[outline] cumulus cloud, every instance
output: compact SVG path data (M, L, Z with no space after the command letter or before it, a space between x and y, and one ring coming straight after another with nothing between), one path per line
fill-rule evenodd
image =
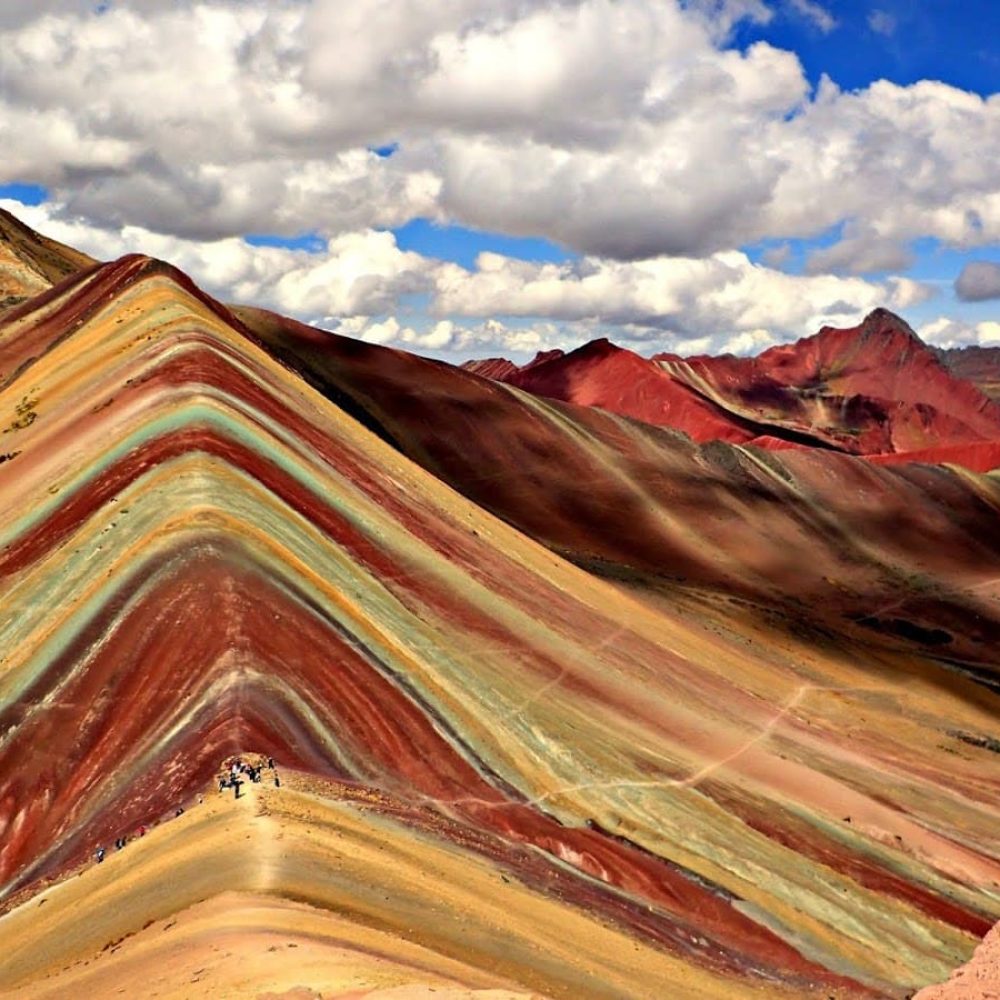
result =
M774 18L774 11L762 0L682 0L682 6L694 15L701 17L715 39L719 41L727 40L734 27L741 22L747 21L759 24L767 24Z
M581 341L574 338L574 332L552 323L542 321L524 325L512 326L492 318L476 324L464 324L449 320L441 320L420 328L402 322L394 315L361 323L333 325L334 332L355 337L367 342L400 347L419 353L426 353L450 359L488 356L496 354L519 357L562 346L577 346Z
M970 346L1000 347L1000 323L993 321L984 321L976 323L970 323L946 317L940 317L919 327L918 334L925 342L944 348L960 348Z
M965 301L981 301L993 299L1000 299L1000 264L986 261L973 261L966 263L954 284L955 291L958 298Z
M828 275L804 276L791 275L752 263L744 253L729 251L702 259L661 257L631 263L591 258L564 264L535 264L488 253L480 254L474 273L454 266L442 266L435 276L435 307L441 314L542 316L566 322L584 322L614 325L669 348L672 342L709 337L716 346L746 334L786 338L800 336L825 324L842 325L856 320L878 305L904 310L928 298L932 291L920 282L896 277L880 283ZM743 350L749 343L745 339L736 341L735 350Z
M155 233L137 226L99 230L79 219L66 221L59 205L22 206L0 201L33 228L105 260L130 252L148 253L177 265L211 293L225 300L265 306L330 330L380 343L459 356L488 353L528 353L553 347L572 348L597 336L607 336L643 351L754 353L769 344L815 332L821 325L851 325L877 305L906 311L930 296L930 287L902 276L878 282L831 275L793 275L754 263L742 252L721 252L702 259L659 257L633 263L590 257L562 264L533 263L492 253L480 253L473 270L399 248L391 232L368 230L331 237L319 252L251 245L238 237L206 242ZM409 308L413 295L427 301L429 318Z
M777 246L769 248L763 253L762 258L765 264L771 268L782 269L786 264L790 258L792 249L790 243L784 243Z
M992 167L1000 152L1000 102L927 80L905 87L883 82L846 94L827 81L813 94L796 55L761 42L743 51L725 47L740 20L767 20L773 8L759 0L471 0L429 5L418 0L298 0L277 4L256 0L158 0L112 5L99 17L78 1L12 2L0 14L3 73L0 89L1 180L25 180L50 185L67 212L108 228L131 224L178 237L211 241L250 232L337 234L399 224L419 216L555 240L581 253L633 260L662 255L706 255L759 240L807 238L843 224L851 244L829 252L849 270L895 266L907 242L925 235L962 248L1000 240L1000 179ZM786 0L821 30L832 30L836 20L817 0ZM385 159L367 151L395 140L399 151Z
M857 274L894 270L906 270L913 262L913 254L908 248L896 240L879 236L856 226L849 226L841 239L831 246L813 251L806 260L806 271L812 275L830 272L845 272Z
M765 43L730 48L740 23L793 14L831 32L837 21L820 0L463 0L431 5L416 0L151 0L111 3L100 17L79 0L13 0L0 6L0 180L45 183L54 197L29 224L102 257L138 250L171 259L219 297L259 304L384 342L438 351L516 351L573 345L603 333L652 349L751 350L831 324L848 324L878 304L907 310L929 298L929 286L900 277L864 278L905 271L914 239L927 236L968 251L1000 241L1000 102L930 80L902 86L883 81L846 93L827 78L813 91L795 54ZM416 217L553 240L581 254L572 264L539 266L487 253L472 271L400 250L386 229ZM241 235L319 233L325 247L317 254L246 245ZM990 264L967 267L955 286L959 296L977 300L998 295ZM782 274L793 242L833 231L838 242L812 252L803 275ZM732 248L763 241L774 247L759 266ZM887 34L890 21L875 9L868 26ZM429 303L430 321L406 303L416 296ZM391 157L370 150L396 143Z
M329 239L320 253L265 246L252 246L240 238L200 241L165 235L134 226L117 229L96 229L78 219L69 221L59 218L60 206L43 205L28 207L2 200L0 206L9 209L34 229L101 259L112 259L127 253L142 253L166 260L192 276L205 290L225 300L268 307L310 321L330 317L366 317L395 309L402 297L430 290L438 262L398 248L391 232L369 230L344 234Z

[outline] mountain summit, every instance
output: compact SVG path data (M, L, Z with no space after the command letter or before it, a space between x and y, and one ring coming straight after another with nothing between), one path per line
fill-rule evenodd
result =
M648 423L682 431L698 442L718 440L769 448L818 447L893 461L912 452L927 461L937 455L987 470L1000 460L1000 407L977 386L956 374L960 360L952 355L948 363L918 337L905 321L886 309L875 309L855 328L827 327L795 343L775 346L755 357L654 355L650 360L600 339L567 354L554 352L553 358L520 367L494 359L486 369L470 364L470 369L541 396L604 409Z

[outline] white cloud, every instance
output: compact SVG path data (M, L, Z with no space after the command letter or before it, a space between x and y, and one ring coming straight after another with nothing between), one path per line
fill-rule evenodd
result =
M825 5L810 0L584 0L459 0L437 5L411 0L142 0L94 16L79 0L10 0L0 6L0 179L45 183L56 200L38 210L33 225L105 258L133 249L171 259L220 297L257 303L395 343L442 351L570 346L604 331L661 350L688 343L743 352L764 339L800 336L824 322L851 323L877 304L905 310L927 299L928 286L901 278L865 281L864 274L905 270L912 240L928 236L964 250L1000 242L1000 94L987 99L932 80L903 87L884 81L847 93L825 79L814 94L795 54L761 42L742 51L725 48L741 20L763 21L790 6L825 32L837 24ZM391 236L379 231L417 216L558 241L584 256L575 264L540 266L485 254L474 273L399 250ZM320 255L249 246L237 237L249 232L314 232L328 243ZM781 274L792 241L833 231L839 241L810 255L805 276ZM779 244L759 267L731 249L764 240ZM435 318L415 317L406 297L430 295ZM958 281L974 297L984 286L972 270ZM368 151L392 140L400 150L387 159ZM875 9L868 24L876 31L890 27Z
M238 237L204 242L159 234L133 225L117 230L96 229L78 220L68 222L54 216L60 207L44 204L33 208L2 200L0 204L40 232L101 259L112 259L127 253L141 253L167 260L194 278L204 289L225 300L269 307L309 321L322 317L370 316L394 309L403 295L429 290L438 262L398 248L392 233L368 230L340 235L329 240L323 253L272 247L253 247Z
M823 6L814 0L788 0L790 7L800 15L809 21L823 33L830 33L837 25L837 21Z
M897 18L892 14L886 11L879 9L873 9L868 16L868 26L875 33L890 37L894 34L898 25Z
M814 251L807 257L806 268L809 274L820 274L830 272L845 272L859 274L892 270L906 270L913 262L913 255L906 247L894 239L879 237L863 230L857 231L857 227L850 227L855 233L845 236L832 246Z
M993 321L984 321L976 323L968 323L946 317L940 317L919 327L918 334L925 342L944 348L957 348L976 345L981 346L1000 347L1000 323Z
M889 291L887 301L891 308L899 310L906 309L932 299L938 294L937 289L932 285L904 277L895 276L887 279L886 286Z
M443 5L406 0L286 0L202 0L116 5L97 17L75 2L6 3L0 16L3 68L0 127L4 179L45 183L73 213L104 227L129 225L205 241L255 231L336 235L424 216L561 242L580 252L632 260L665 254L703 255L760 240L810 237L843 223L851 243L829 253L861 269L901 259L898 248L922 235L967 248L1000 240L1000 102L927 81L902 88L883 81L848 94L827 83L813 96L796 55L762 43L741 52L723 47L738 20L766 20L771 10L760 0L458 0ZM827 9L813 0L788 0L823 31L835 24ZM400 152L384 160L366 149L398 139Z
M770 267L776 269L782 269L790 258L792 249L790 243L784 243L777 246L769 248L763 253L762 258L765 264Z
M956 247L972 247L1000 239L1000 183L990 165L991 150L1000 149L1000 95L988 100L937 82L924 81L905 88L882 80L864 90L844 94L826 80L814 101L794 120L774 126L767 146L787 159L790 167L783 172L774 189L767 229L801 236L846 219L845 236L853 253L869 244L876 250L931 234Z
M535 264L486 253L479 256L477 270L471 274L456 266L442 266L435 275L437 293L434 305L440 314L484 316L497 315L540 316L565 322L609 324L632 329L633 336L656 341L668 350L672 341L709 336L717 348L737 337L730 349L744 352L749 342L744 335L765 335L782 339L801 336L825 324L840 325L857 320L878 305L902 310L925 300L932 293L927 286L906 278L893 278L881 283L829 275L797 276L754 264L742 253L729 251L703 259L664 257L629 263L591 258L568 264Z
M971 261L966 263L955 281L954 286L957 297L964 301L983 301L993 299L1000 299L1000 264L987 261Z
M396 316L358 324L331 326L334 331L372 343L395 346L419 353L427 353L451 359L500 355L526 356L555 347L578 346L582 341L575 332L544 321L526 325L510 326L492 318L471 326L444 319L427 327L418 328L401 323Z
M691 13L701 18L709 30L713 38L721 42L728 39L734 27L741 22L748 21L759 24L767 24L774 18L773 10L762 0L682 0L681 6Z
M823 326L852 324L877 305L905 311L930 296L929 286L900 276L874 283L857 277L794 275L753 263L743 252L722 252L704 259L663 257L630 263L592 257L564 264L533 263L491 253L480 254L474 271L399 249L392 233L368 230L333 237L319 253L250 245L236 238L205 242L158 234L136 227L102 231L80 221L59 220L59 207L46 204L32 208L0 201L33 228L104 260L136 251L166 259L188 273L208 291L225 300L265 306L350 336L415 349L457 353L530 352L557 346L571 348L603 334L648 352L672 350L752 353L771 343L808 334ZM432 318L400 314L400 309L414 293L429 296Z

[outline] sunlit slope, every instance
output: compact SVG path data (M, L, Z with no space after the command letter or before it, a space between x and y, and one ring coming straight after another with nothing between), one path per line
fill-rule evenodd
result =
M727 982L673 959L510 875L499 840L492 859L468 850L453 833L405 823L375 802L341 800L298 792L294 776L281 790L251 787L242 801L215 796L67 883L51 889L2 920L7 961L0 995L57 998L77 989L106 996L130 982L140 996L155 988L160 997L235 997L307 986L326 997L357 996L356 990L422 989L417 995L510 1000L538 996L652 996L676 982L693 998L718 996ZM788 995L771 988L755 995Z
M87 255L36 232L5 210L0 209L0 314L56 284L72 274L93 265L95 261Z
M570 996L730 996L870 996L943 978L1000 914L995 829L1000 787L990 751L965 740L990 731L995 703L989 691L918 656L832 636L824 644L735 620L720 607L664 610L639 602L546 549L427 473L273 358L232 316L168 268L140 257L96 269L0 328L0 350L20 359L0 391L0 419L12 457L0 467L0 828L0 877L5 893L63 871L95 846L190 801L228 753L267 748L285 765L376 791L395 804L393 844L362 872L337 854L344 809L331 806L288 828L304 870L272 869L261 829L229 830L240 874L222 865L206 893L168 903L177 912L225 888L328 907L363 926L399 928L389 917L429 835L461 846L435 880L410 886L421 907L420 945L520 988ZM150 879L188 881L191 866L213 872L214 832L177 825L192 856ZM146 891L116 881L131 932L164 915ZM508 947L493 952L465 922L478 906L502 913ZM505 906L495 864L549 909ZM625 944L579 948L572 962L552 944L585 939L583 925ZM325 878L367 904L345 908L309 885ZM4 968L9 981L40 971L27 947L27 964ZM638 970L658 987L646 994L627 977ZM390 880L381 896L365 888L374 877Z

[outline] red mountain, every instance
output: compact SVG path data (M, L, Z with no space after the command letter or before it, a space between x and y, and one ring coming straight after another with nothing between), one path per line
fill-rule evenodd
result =
M518 371L518 366L508 359L500 358L489 358L487 359L477 359L466 362L461 365L463 369L497 381L504 381Z
M969 462L976 469L992 468L994 450L980 445L1000 439L1000 407L972 382L954 373L936 351L924 344L903 320L884 309L876 309L857 328L826 328L793 344L776 346L753 358L699 356L686 359L667 353L648 359L599 339L573 352L518 368L493 360L470 369L542 396L600 408L652 424L681 430L698 442L717 440L776 449L813 445L859 455L898 455L914 452L923 460L933 460L938 449L945 449L940 460Z
M495 358L471 360L464 363L459 367L465 370L498 381L506 381L510 377L520 372L524 372L538 365L564 356L565 352L560 349L545 351L538 351L534 359L523 366L518 366L506 358Z

